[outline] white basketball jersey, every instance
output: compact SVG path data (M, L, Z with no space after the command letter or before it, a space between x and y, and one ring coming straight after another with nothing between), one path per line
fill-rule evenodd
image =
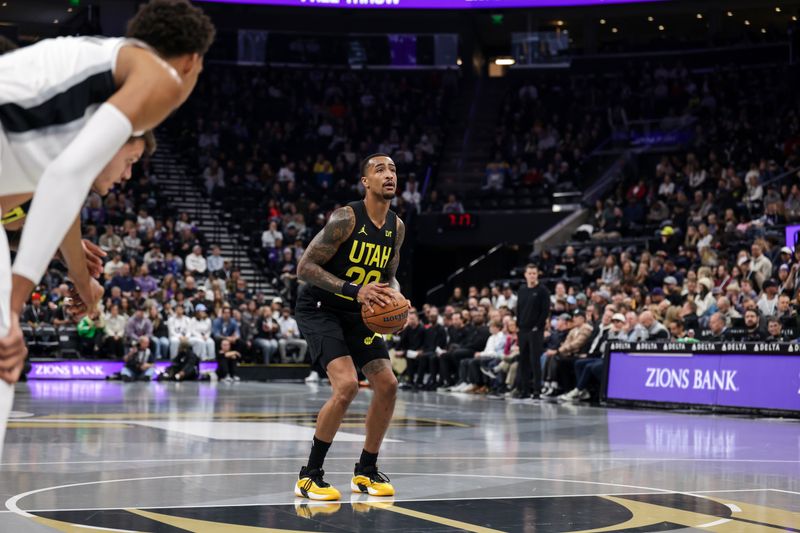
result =
M47 40L0 56L0 195L33 192L44 170L70 143L98 107L116 91L113 76L118 51L124 45L146 46L139 42L121 38L83 37L61 37Z

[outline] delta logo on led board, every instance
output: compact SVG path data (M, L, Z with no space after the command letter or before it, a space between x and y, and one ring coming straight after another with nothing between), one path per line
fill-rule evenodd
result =
M515 8L566 7L637 3L663 2L668 0L199 0L205 2L240 4L252 4L270 6L318 7L337 8L361 8L418 9L482 9Z

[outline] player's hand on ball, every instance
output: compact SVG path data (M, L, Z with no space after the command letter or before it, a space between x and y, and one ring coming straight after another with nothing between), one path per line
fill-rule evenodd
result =
M19 321L19 315L12 312L9 330L7 335L0 339L0 379L10 384L15 383L19 378L28 352L20 326Z
M82 244L83 250L85 254L88 268L90 276L94 278L99 278L103 272L103 258L107 256L107 253L90 241L83 239Z
M374 311L372 305L386 306L393 302L397 302L393 291L387 283L372 283L370 284L361 286L357 295L357 301L365 305L370 313Z

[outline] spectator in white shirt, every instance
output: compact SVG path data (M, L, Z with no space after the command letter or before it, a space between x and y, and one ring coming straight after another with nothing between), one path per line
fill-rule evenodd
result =
M120 253L114 253L112 260L107 262L104 267L104 272L107 279L111 279L115 276L125 263L122 262Z
M187 255L185 261L185 267L190 273L203 275L207 269L207 264L206 260L203 256L201 247L197 244L193 249L192 253Z
M152 216L149 215L146 209L142 208L139 212L137 219L137 229L140 234L146 234L150 230L155 229L155 222Z
M170 358L173 359L177 356L179 345L190 340L192 323L190 318L185 315L184 306L178 305L175 309L175 313L169 317L167 324L170 347Z
M517 305L517 295L513 293L510 284L507 283L503 285L502 292L496 299L496 307L499 308L505 305L509 310L514 311Z
M418 184L413 174L411 174L405 186L405 191L401 194L405 202L415 207L416 211L420 211L421 195L418 189Z
M212 360L216 357L214 341L212 337L212 323L207 314L207 307L203 304L198 304L195 309L195 316L192 320L190 330L190 342L195 353L201 360Z
M275 248L277 240L283 241L283 234L278 229L277 222L273 221L269 223L269 229L265 230L262 234L262 247L268 249Z
M298 326L296 321L291 315L291 311L289 307L283 307L281 316L277 320L280 327L279 342L279 351L281 359L284 363L287 359L287 346L295 346L299 348L299 354L294 362L304 362L307 350L307 342L301 338Z

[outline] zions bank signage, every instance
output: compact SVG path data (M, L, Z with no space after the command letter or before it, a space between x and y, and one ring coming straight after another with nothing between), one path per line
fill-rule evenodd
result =
M33 362L28 378L33 379L103 379L122 370L124 363L120 361L50 361L46 362ZM216 362L201 362L200 367L201 373L216 370ZM170 364L166 361L159 361L155 363L156 373L163 372Z
M607 399L677 404L800 411L800 354L793 354L777 355L766 353L719 353L661 352L641 353L625 351L614 351L613 346L608 359L607 388Z
M207 2L242 4L254 4L270 6L291 6L314 7L343 8L378 8L411 9L478 9L554 7L620 4L639 2L658 2L667 0L200 0Z

